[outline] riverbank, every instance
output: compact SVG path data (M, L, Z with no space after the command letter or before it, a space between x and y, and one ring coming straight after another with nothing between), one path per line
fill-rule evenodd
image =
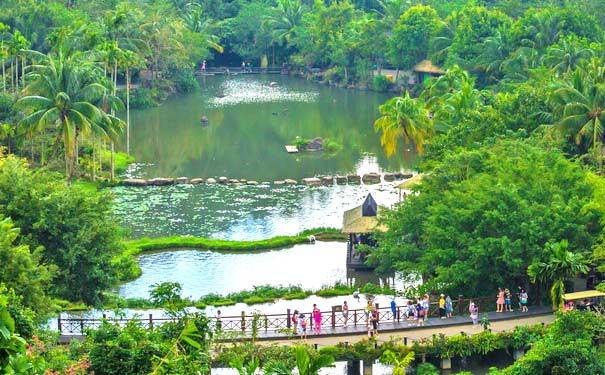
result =
M217 251L252 252L278 249L288 247L297 244L309 243L312 235L316 240L329 241L346 241L346 235L342 233L340 229L332 228L315 228L306 230L294 236L278 236L267 239L254 241L243 241L223 240L189 236L174 236L151 239L147 237L135 240L125 241L126 251L130 256L134 256L146 251L154 251L171 249L188 248L201 249Z

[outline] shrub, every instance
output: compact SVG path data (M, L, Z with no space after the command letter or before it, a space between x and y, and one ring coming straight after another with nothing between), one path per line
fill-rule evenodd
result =
M375 75L373 81L373 89L378 92L385 92L391 88L392 84L391 82L386 76L382 75Z
M432 364L427 362L428 363L422 363L417 366L416 370L416 374L419 375L438 375L441 373L440 372L437 368L437 367Z

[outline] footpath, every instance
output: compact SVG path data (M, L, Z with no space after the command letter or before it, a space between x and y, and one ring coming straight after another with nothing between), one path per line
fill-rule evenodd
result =
M383 322L379 323L377 341L380 343L389 341L393 339L407 339L408 344L424 338L430 338L434 334L443 334L450 336L463 332L469 334L480 333L483 329L480 324L473 326L469 316L455 316L450 319L441 319L437 317L432 317L426 322L424 327L417 327L415 322L409 327L406 319L399 322ZM490 329L495 332L512 330L517 326L543 324L548 325L556 318L551 309L546 307L533 307L527 312L516 311L499 313L493 312L487 313L490 324ZM328 328L323 328L318 332L308 331L306 342L312 345L324 346L329 345L335 345L343 342L354 343L368 338L366 325L363 321L355 326ZM288 335L282 332L264 332L260 331L258 337L261 344L278 344L283 345L296 344L301 341L299 336ZM484 314L480 313L480 320Z

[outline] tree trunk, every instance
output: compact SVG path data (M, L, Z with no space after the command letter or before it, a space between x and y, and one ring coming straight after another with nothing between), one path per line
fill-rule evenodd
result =
M115 174L114 155L114 143L112 140L111 145L111 155L110 159L111 169L111 180L113 181L115 178Z
M14 62L11 58L11 86L14 90L15 87L14 76Z
M5 68L5 61L6 60L2 59L2 68L3 86L3 90L6 94L6 85Z
M67 149L68 149L66 140L65 142L64 140L64 149L65 147L64 155L65 159L66 177L66 185L69 186L71 185L71 178L70 169L71 159L69 154L68 153Z
M31 162L32 167L35 161L34 152L34 140L33 133L30 138L30 143L31 161Z
M95 181L96 177L96 173L95 154L95 141L93 137L92 144L92 168L91 177L92 181Z
M126 66L126 110L127 112L126 117L127 115L126 124L126 129L127 155L130 156L130 132L129 128L130 124L129 101L130 91L130 83L129 68L130 67Z
M22 73L21 77L22 81L22 87L25 87L25 74L26 60L26 56L24 55L23 54L21 58L22 66L21 73Z
M18 90L19 82L19 60L17 55L15 58L15 89Z

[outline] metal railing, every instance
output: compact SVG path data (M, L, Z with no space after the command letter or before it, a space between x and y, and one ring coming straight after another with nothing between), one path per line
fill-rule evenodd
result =
M247 315L243 310L240 316L222 316L220 320L220 327L222 331L242 332L242 333L251 332L253 328L267 332L293 328L292 319L293 313L289 308L285 314L265 314ZM120 318L109 318L105 315L101 318L67 318L59 316L57 321L59 333L63 335L83 335L87 329L98 329L104 321L124 326L129 322L135 322L148 329L152 329L167 322L174 322L175 318L156 318L151 313L146 317ZM378 322L399 322L407 320L407 305L398 306L395 313L388 307L378 307ZM343 327L345 318L340 310L340 306L334 306L327 312L322 313L321 325L318 329L327 328ZM368 324L367 309L349 309L347 325L355 327ZM453 311L459 315L464 315L468 314L469 299L455 299L453 303ZM485 311L487 304L496 301L491 296L473 299L481 312ZM438 302L431 302L428 317L439 315ZM308 320L308 328L318 330L311 312L304 313ZM217 318L209 317L212 327L216 328Z

